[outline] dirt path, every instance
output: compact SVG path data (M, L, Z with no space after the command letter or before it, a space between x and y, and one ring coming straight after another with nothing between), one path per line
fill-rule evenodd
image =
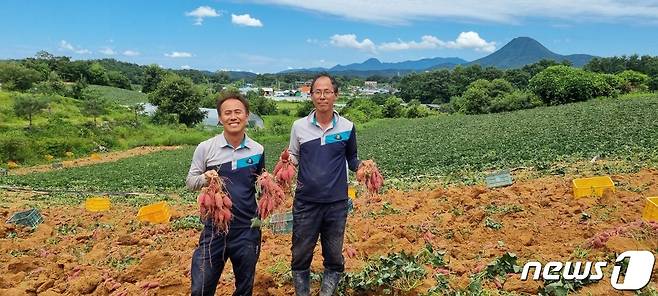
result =
M362 198L357 198L355 211L349 216L344 245L357 251L355 256L345 256L347 271L359 272L368 261L391 252L417 253L428 243L445 252L450 286L464 289L469 283L469 277L506 252L517 253L521 267L528 260L551 261L600 261L627 250L651 250L655 255L658 251L658 229L646 223L634 230L630 228L638 223L647 196L658 196L658 170L645 170L639 173L611 176L617 185L617 193L609 193L600 198L573 199L570 178L549 177L525 181L500 189L489 189L479 186L459 186L426 191L403 192L395 191L382 195L382 201L368 203ZM42 206L44 222L33 232L0 222L0 295L34 295L41 292L52 295L189 295L189 276L191 255L198 241L199 231L193 228L186 229L176 228L177 223L162 225L141 224L136 221L137 208L124 204L114 204L108 213L88 213L80 206ZM288 275L290 260L291 234L275 235L265 228L253 295L294 295ZM520 281L518 274L509 275L499 289L490 281L483 284L495 296L511 291L515 295L536 295L542 281ZM10 214L42 200L24 193L0 192L0 220L5 221ZM610 270L604 270L607 279L587 286L572 295L634 295L613 290L609 282ZM230 295L233 291L233 273L229 264L225 269L219 284L217 295ZM592 238L603 232L618 228L630 229L627 234L615 236L596 249L592 245ZM397 295L417 295L436 285L431 269L418 287L409 292ZM173 205L175 212L172 221L185 216L198 214L196 205ZM317 246L312 265L313 272L322 272L321 249ZM654 266L651 286L658 286L658 266ZM313 290L318 290L318 282L313 282Z
M62 161L61 163L63 168L67 168L83 166L115 161L125 158L142 155L165 150L172 150L180 148L180 146L141 146L143 147L138 147L127 150L104 153L99 153L94 158L93 156L82 158ZM53 165L43 165L18 168L10 171L10 174L19 175L23 175L38 172L45 172L54 170Z

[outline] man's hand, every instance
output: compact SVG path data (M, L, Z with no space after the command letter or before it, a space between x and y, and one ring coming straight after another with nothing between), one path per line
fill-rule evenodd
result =
M209 170L204 173L204 177L205 176L207 181L208 181L212 178L217 178L219 177L217 172L214 170Z

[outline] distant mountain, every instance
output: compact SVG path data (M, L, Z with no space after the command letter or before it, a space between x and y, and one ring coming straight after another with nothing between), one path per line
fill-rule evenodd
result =
M377 73L381 71L388 73L394 73L398 71L405 72L421 71L427 69L437 67L443 67L450 68L460 64L464 64L468 62L457 57L444 58L439 57L435 58L428 58L419 60L411 61L396 62L392 63L382 62L375 58L371 58L361 63L356 63L345 65L337 65L329 69L325 68L297 69L287 70L280 73L301 72L320 72L325 71L333 74L360 73L360 75L354 75L357 76L361 76L365 73L384 75L383 73Z
M552 52L537 41L528 37L517 37L495 52L487 56L469 63L469 65L478 64L484 67L489 66L500 68L518 68L526 65L535 63L543 59L555 60L559 62L565 60L570 61L574 67L581 67L591 60L594 56L583 54L562 55Z

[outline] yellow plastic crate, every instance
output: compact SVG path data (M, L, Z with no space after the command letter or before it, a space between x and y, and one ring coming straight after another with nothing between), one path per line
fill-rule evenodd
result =
M90 158L93 160L101 160L102 157L97 153L91 153Z
M575 198L585 197L592 196L599 196L599 197L603 195L604 190L609 189L615 192L615 186L613 180L608 176L601 176L597 177L585 178L573 179L573 194Z
M85 202L85 208L87 211L94 212L106 211L110 209L111 203L109 199L109 198L98 197L94 197L92 198L88 198Z
M140 209L137 216L138 220L143 222L160 223L168 223L171 217L171 216L168 204L165 202L160 202L142 207Z
M348 189L348 197L352 199L356 198L356 188L352 186L349 186Z
M642 218L647 222L658 222L658 196L656 197L648 197L644 208Z

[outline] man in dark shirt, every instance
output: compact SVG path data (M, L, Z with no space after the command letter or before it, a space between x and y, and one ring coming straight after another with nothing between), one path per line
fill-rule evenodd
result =
M338 95L338 86L334 78L326 74L321 74L314 78L311 87L311 95L315 109L309 115L294 122L291 133L289 148L292 162L298 165L298 181L293 208L292 262L291 267L296 295L305 296L310 294L310 266L315 246L319 236L322 246L322 253L324 260L323 280L320 292L321 296L333 295L344 270L344 259L342 253L345 225L348 212L348 188L347 168L355 172L360 164L357 154L357 145L354 124L337 113L333 107Z

